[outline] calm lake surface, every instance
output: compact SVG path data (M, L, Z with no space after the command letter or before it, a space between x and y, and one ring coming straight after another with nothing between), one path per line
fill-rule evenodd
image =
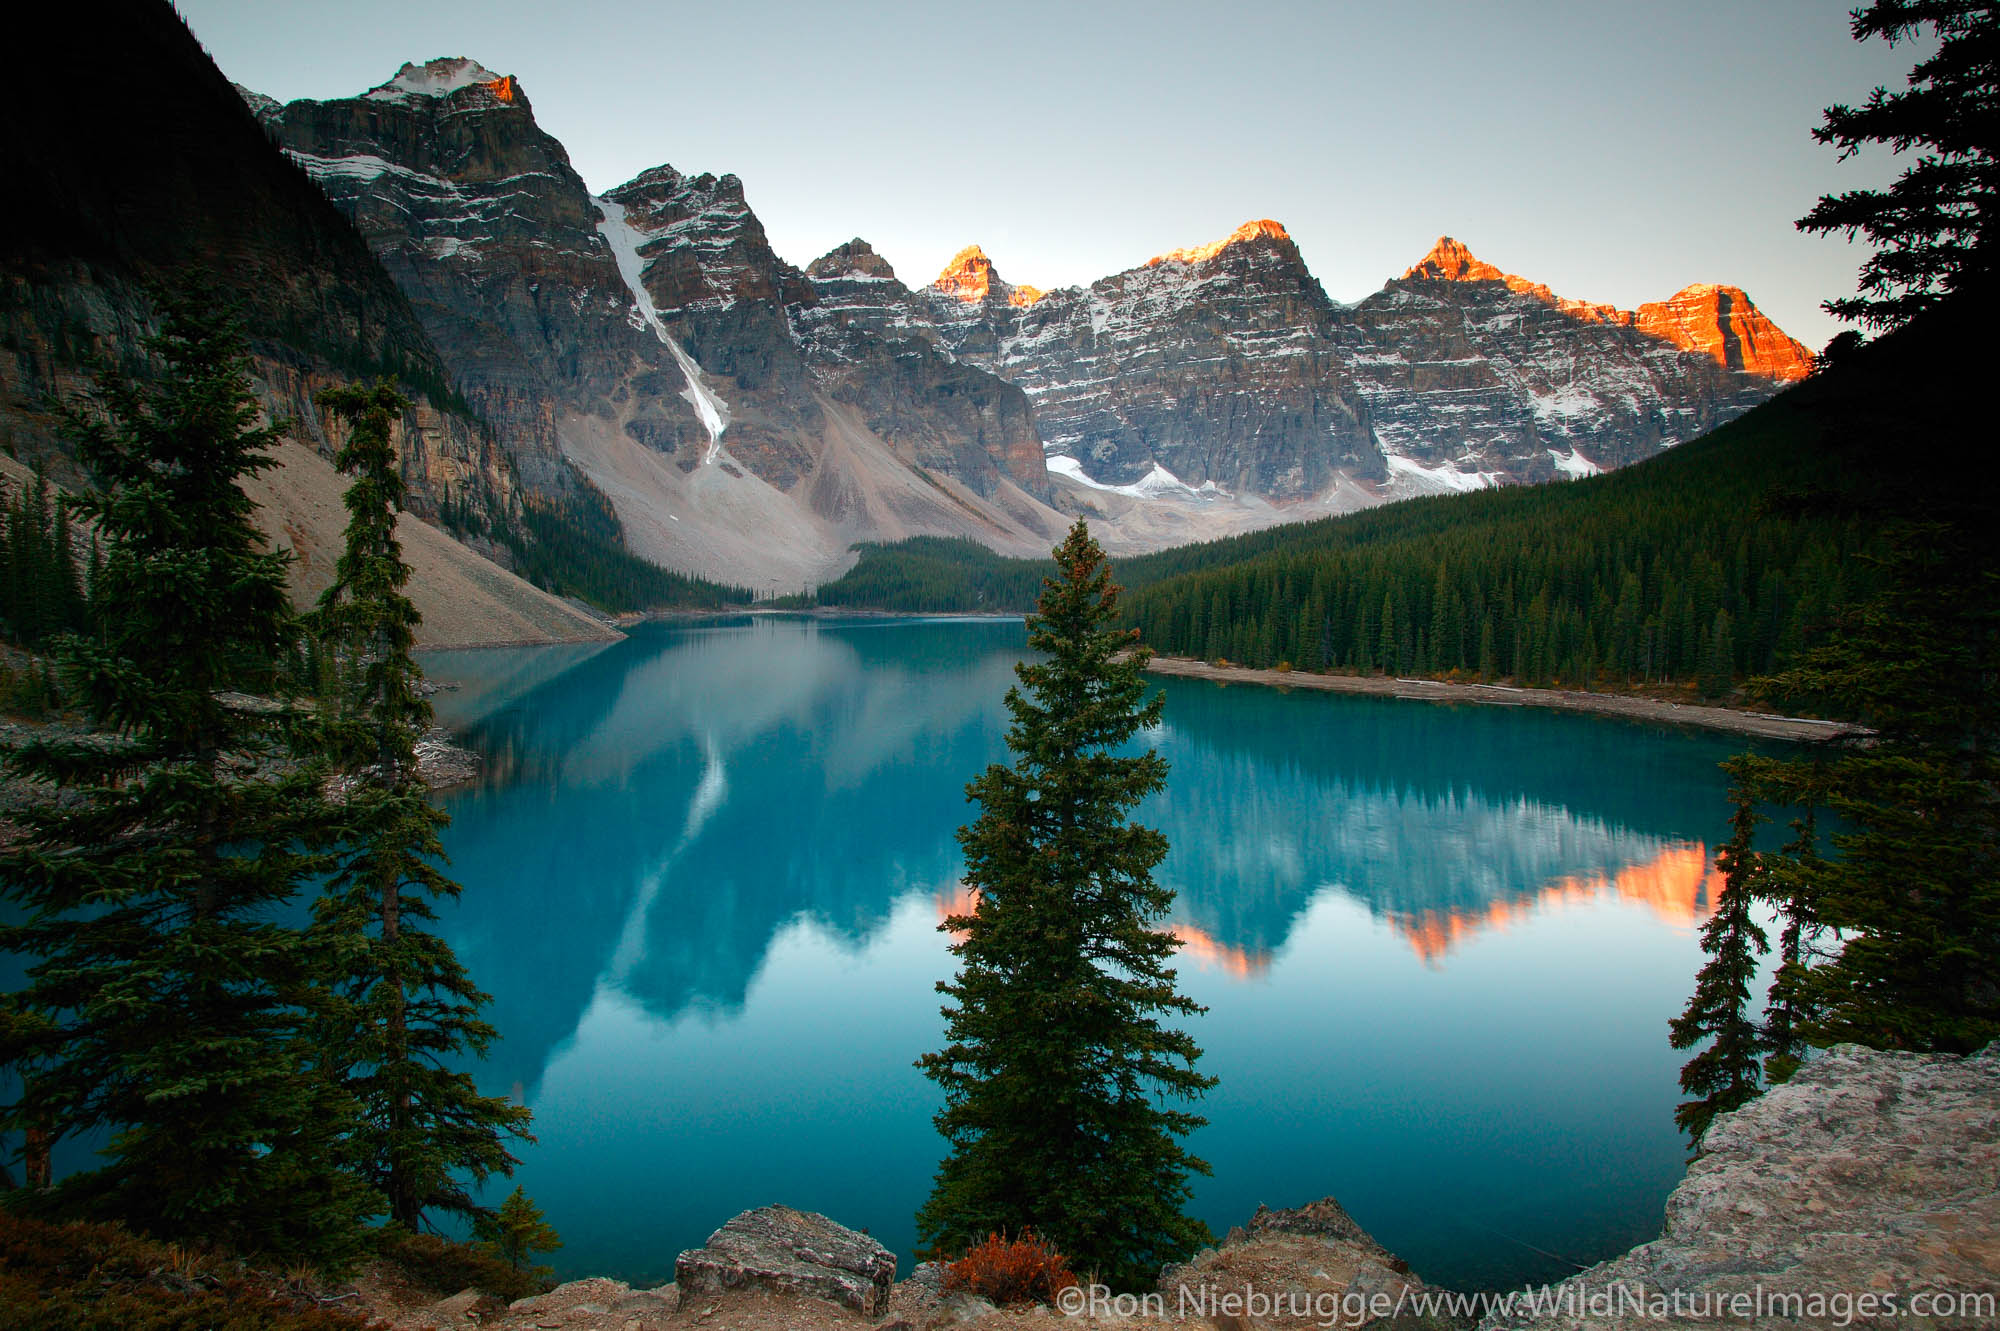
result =
M533 1106L537 1137L518 1176L565 1239L556 1268L652 1284L671 1279L674 1257L740 1210L780 1200L871 1231L910 1265L914 1219L942 1150L929 1120L939 1100L912 1060L941 1043L936 982L953 968L937 923L960 893L956 828L974 816L962 788L986 763L1005 760L1003 697L1026 637L1019 621L749 619L643 628L622 644L427 654L443 720L486 758L481 784L445 795L453 869L466 890L441 925L493 1002L488 1014L503 1036L477 1075ZM1263 1203L1285 1207L1330 1194L1429 1281L1469 1288L1551 1278L1655 1236L1685 1153L1671 1120L1679 1059L1665 1039L1697 968L1712 845L1727 831L1721 760L1743 746L1730 739L1525 708L1457 706L1175 681L1155 743L1171 765L1168 790L1140 810L1173 844L1157 877L1177 890L1182 988L1210 1009L1192 1025L1219 1082L1192 1146L1215 1170L1197 1183L1194 1210L1220 1235Z

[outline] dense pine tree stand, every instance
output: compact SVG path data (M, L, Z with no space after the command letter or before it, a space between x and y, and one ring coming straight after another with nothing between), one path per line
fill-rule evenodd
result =
M84 586L78 575L75 539L66 498L54 497L45 473L38 468L32 485L22 485L10 494L0 490L0 636L32 650L46 647L61 633L83 631L89 625Z
M102 1161L31 1200L59 1215L116 1219L153 1234L337 1266L355 1251L374 1199L343 1156L356 1109L313 1040L327 953L277 911L326 865L313 851L326 819L299 712L285 700L283 662L297 647L281 555L265 551L239 481L264 466L278 427L256 428L243 340L229 315L188 300L171 306L153 349L169 370L149 391L108 376L108 417L73 416L74 442L97 487L76 506L95 523L104 557L93 587L97 634L65 639L57 649L66 694L101 733L90 740L32 743L6 755L13 770L63 789L68 798L24 813L28 837L0 861L0 884L21 922L0 931L0 948L32 957L26 989L10 997L0 1058L21 1076L19 1093L0 1110L11 1134L58 1139L107 1130Z
M1904 528L1884 558L1886 591L1843 623L1833 642L1766 685L1779 698L1829 699L1873 725L1873 735L1826 755L1761 763L1761 798L1829 809L1837 818L1824 856L1810 822L1784 851L1766 858L1780 877L1779 903L1789 916L1838 933L1841 944L1823 959L1803 958L1778 997L1800 1010L1790 1021L1804 1040L1823 1045L1851 1040L1874 1047L1966 1053L2000 1037L2000 796L2000 706L1993 687L1993 662L2000 657L2000 580L1991 533L1927 523Z
M917 1220L923 1241L954 1254L996 1232L1031 1229L1069 1257L1073 1268L1122 1288L1150 1287L1161 1267L1211 1240L1205 1225L1184 1215L1191 1174L1209 1170L1178 1141L1206 1120L1171 1103L1192 1101L1215 1083L1194 1069L1201 1052L1187 1033L1165 1023L1204 1011L1176 991L1170 960L1178 943L1160 928L1174 896L1150 876L1168 848L1160 832L1125 821L1132 808L1165 783L1166 765L1154 752L1128 753L1129 742L1161 716L1162 698L1144 702L1143 652L1117 623L1117 591L1101 552L1080 520L1055 552L1056 568L1029 623L1029 644L1043 658L1015 667L1021 685L1008 691L1010 765L993 764L967 788L981 815L959 834L975 905L945 921L961 970L938 988L946 996L947 1046L918 1062L946 1096L935 1122L951 1147Z
M324 391L318 403L353 427L336 463L354 477L345 497L350 516L344 553L312 619L332 680L320 714L327 747L350 784L337 826L338 868L316 910L320 931L343 960L321 1036L334 1057L347 1062L346 1085L365 1110L354 1148L362 1173L385 1197L391 1219L415 1231L432 1211L475 1215L479 1210L466 1186L513 1170L508 1138L527 1140L528 1109L482 1095L456 1060L484 1052L495 1033L478 1015L485 1000L445 940L424 928L434 917L430 900L457 896L460 887L445 874L439 833L449 817L430 803L414 751L433 714L418 688L422 673L411 655L419 614L403 590L410 577L394 529L406 493L391 443L391 427L411 405L391 383Z

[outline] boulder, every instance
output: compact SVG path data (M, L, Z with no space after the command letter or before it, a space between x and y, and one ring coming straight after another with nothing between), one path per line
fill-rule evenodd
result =
M1296 1208L1277 1210L1262 1206L1244 1226L1235 1227L1219 1247L1201 1250L1186 1263L1163 1269L1158 1286L1168 1318L1270 1328L1395 1326L1413 1328L1461 1327L1469 1321L1427 1309L1421 1314L1408 1310L1427 1289L1405 1263L1381 1246L1354 1221L1333 1197L1327 1197ZM1252 1290L1258 1303L1240 1306L1231 1300L1245 1297Z
M821 1298L871 1316L886 1309L896 1270L896 1258L871 1237L842 1226L821 1215L775 1204L741 1213L712 1234L703 1248L683 1251L676 1261L676 1281L683 1295L753 1289Z
M999 1310L996 1304L964 1288L943 1296L930 1310L925 1325L928 1331L942 1331L947 1328L975 1321Z

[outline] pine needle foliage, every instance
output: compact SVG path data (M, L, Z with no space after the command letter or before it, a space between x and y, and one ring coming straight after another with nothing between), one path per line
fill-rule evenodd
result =
M1864 237L1877 248L1859 272L1860 295L1825 302L1828 312L1878 328L1898 327L1954 294L1992 290L1996 242L2000 242L2000 7L1987 0L1877 0L1851 15L1851 32L1856 41L1936 38L1937 50L1913 67L1902 90L1874 89L1864 104L1829 107L1813 137L1839 149L1843 161L1871 143L1916 156L1888 189L1852 190L1825 196L1797 224L1800 230Z
M1753 916L1759 867L1753 843L1760 817L1753 798L1740 787L1733 794L1732 838L1718 851L1716 862L1725 879L1715 909L1703 930L1702 946L1709 959L1697 974L1695 991L1683 1013L1670 1023L1670 1042L1676 1050L1704 1046L1683 1068L1679 1079L1682 1090L1697 1097L1676 1107L1675 1120L1698 1149L1713 1119L1748 1102L1759 1093L1760 1057L1763 1050L1760 1026L1749 1010L1751 982L1755 979L1759 957L1768 951L1768 938Z
M345 500L350 518L335 581L320 598L312 623L333 685L322 705L322 735L348 788L337 828L337 866L315 911L319 931L343 960L321 1037L346 1063L346 1084L366 1113L354 1140L360 1170L385 1198L391 1218L414 1233L432 1211L470 1215L479 1211L462 1179L478 1184L515 1166L508 1139L527 1140L528 1109L479 1093L471 1077L454 1063L485 1051L495 1033L478 1015L486 1000L444 939L424 927L436 918L430 902L458 896L460 888L445 872L440 834L449 817L430 803L414 749L432 719L412 650L420 616L404 590L410 575L394 530L406 493L391 441L391 427L412 405L390 381L323 391L319 406L352 426L336 465L353 476Z
M1806 1034L1818 1016L1817 998L1811 983L1812 968L1832 955L1819 903L1824 868L1818 810L1812 802L1825 788L1823 764L1816 756L1802 762L1747 754L1732 759L1732 769L1747 789L1757 790L1767 802L1800 810L1791 823L1792 837L1779 850L1760 855L1756 897L1775 910L1780 927L1776 967L1767 992L1761 1039L1764 1050L1763 1078L1771 1086L1788 1080L1801 1064L1806 1052Z
M0 948L32 957L24 990L13 997L0 1057L22 1077L5 1125L40 1142L108 1130L100 1164L72 1175L33 1201L62 1216L119 1220L141 1231L336 1268L355 1254L372 1197L343 1165L354 1109L311 1040L325 953L280 911L326 863L314 852L325 813L284 678L298 638L285 587L285 556L265 549L240 482L266 466L281 425L257 426L244 343L232 315L195 295L167 302L163 330L150 344L169 372L145 390L114 373L104 379L105 415L71 411L67 425L96 491L76 501L102 541L95 636L65 638L57 651L67 695L100 733L88 739L29 743L5 755L14 772L61 789L67 798L22 813L28 835L0 861L0 886L21 921L0 931Z
M50 646L60 634L87 630L89 619L84 587L79 576L76 543L67 496L54 496L45 472L38 466L31 484L18 486L10 493L0 492L0 632L12 642L35 650Z
M543 1213L526 1194L522 1187L517 1186L496 1210L476 1221L475 1230L483 1248L499 1260L506 1262L513 1271L538 1279L547 1278L550 1268L533 1264L536 1254L553 1251L563 1247L557 1231L545 1221Z
M2000 660L2000 582L1991 530L1919 522L1900 528L1881 558L1886 592L1848 617L1832 642L1765 686L1776 699L1822 698L1869 722L1875 733L1817 762L1800 759L1773 774L1774 794L1794 792L1838 818L1824 857L1811 836L1778 856L1801 914L1841 938L1837 952L1797 979L1807 1015L1798 1022L1801 1036L1815 1045L1851 1041L1879 1048L1968 1053L2000 1036L2000 756L2000 701L1994 689L1995 662Z
M1873 1048L1966 1054L2000 1038L2000 746L2000 702L1993 687L1994 662L2000 659L2000 585L1991 526L1917 520L1893 527L1880 554L1882 594L1845 615L1829 643L1807 652L1797 667L1755 685L1762 697L1828 707L1867 722L1871 730L1797 756L1743 755L1724 765L1735 780L1737 834L1718 857L1727 882L1703 940L1709 955L1688 1008L1671 1026L1674 1048L1711 1041L1683 1070L1682 1086L1703 1098L1680 1106L1675 1116L1698 1144L1711 1119L1757 1094L1759 1052L1767 1083L1789 1079L1811 1047L1853 1041ZM1767 939L1748 914L1751 896L1776 908L1781 922L1778 963L1760 1025L1745 1012L1749 983ZM1756 803L1800 809L1790 841L1776 851L1747 852Z
M1160 832L1127 822L1129 811L1165 784L1166 764L1155 752L1129 753L1129 743L1161 717L1162 698L1145 701L1144 653L1117 623L1117 591L1098 545L1080 520L1055 552L1057 574L1045 582L1028 640L1041 659L1016 666L1020 685L1006 694L1012 764L993 764L966 789L982 813L958 834L975 905L945 920L961 968L938 988L946 997L946 1047L918 1061L946 1098L934 1121L951 1149L917 1218L921 1235L936 1251L963 1251L993 1233L1034 1231L1077 1265L1122 1288L1150 1287L1163 1263L1183 1258L1210 1238L1206 1226L1185 1216L1190 1174L1209 1170L1178 1141L1206 1120L1170 1103L1200 1097L1215 1080L1194 1070L1201 1052L1189 1034L1165 1023L1204 1011L1175 989L1174 938L1160 928L1174 895L1151 878L1168 845Z

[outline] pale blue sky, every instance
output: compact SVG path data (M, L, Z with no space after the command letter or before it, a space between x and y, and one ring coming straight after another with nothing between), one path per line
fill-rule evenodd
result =
M1792 335L1817 348L1838 328L1817 303L1851 291L1860 251L1791 227L1821 192L1888 180L1894 169L1885 153L1840 163L1808 135L1824 106L1903 79L1913 51L1850 40L1844 0L1449 3L1012 2L1008 3L646 3L612 0L179 0L180 9L230 78L279 98L350 96L389 78L403 61L462 54L522 81L543 127L563 141L588 185L601 192L656 164L739 175L779 254L801 265L853 235L867 238L913 286L928 280L959 247L979 242L1007 279L1047 287L1088 281L1267 216L1283 222L1332 298L1356 301L1419 259L1439 234L1453 234L1482 258L1570 296L1633 306L1703 280L1738 284Z

